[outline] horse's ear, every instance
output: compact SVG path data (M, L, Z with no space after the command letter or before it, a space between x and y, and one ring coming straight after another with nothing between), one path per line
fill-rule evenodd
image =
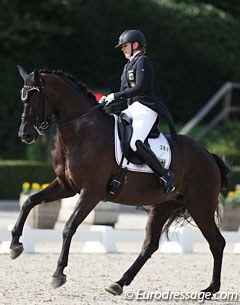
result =
M28 75L28 74L22 66L18 65L17 64L17 68L18 70L20 75L23 79L25 81Z

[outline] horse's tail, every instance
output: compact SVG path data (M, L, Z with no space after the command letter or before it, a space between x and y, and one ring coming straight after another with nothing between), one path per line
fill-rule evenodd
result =
M188 211L186 207L183 206L182 208L172 215L169 218L165 224L163 228L163 229L162 233L166 235L167 239L169 239L169 230L171 226L173 223L181 227L192 222L192 218Z
M221 158L215 154L212 154L218 166L220 172L221 178L221 190L223 190L227 188L228 182L228 178L231 171L229 168Z

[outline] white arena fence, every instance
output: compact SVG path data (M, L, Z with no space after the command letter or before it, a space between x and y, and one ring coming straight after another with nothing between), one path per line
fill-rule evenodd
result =
M83 252L92 253L113 253L117 252L117 242L132 243L136 243L143 242L145 235L145 230L116 230L109 226L98 225L94 225L88 230L80 230L76 232L72 240L74 241L84 242ZM177 230L170 230L169 235L169 240L164 237L161 238L159 251L165 253L191 253L195 250L193 248L196 243L207 243L200 231L196 228L191 228L183 227ZM35 253L35 243L54 243L62 241L62 231L58 230L36 229L32 229L28 227L25 227L21 239L24 245L24 251L27 253ZM221 232L226 240L227 244L233 244L233 253L240 253L240 231L238 232ZM9 226L8 230L0 230L0 253L9 253L9 249L11 237L11 232L12 226Z

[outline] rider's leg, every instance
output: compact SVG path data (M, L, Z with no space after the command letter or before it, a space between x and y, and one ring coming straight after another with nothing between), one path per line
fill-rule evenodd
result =
M136 152L141 159L146 162L146 163L154 172L158 177L161 183L162 182L164 186L164 191L166 194L174 190L173 180L173 176L172 172L168 169L165 169L154 153L149 147L139 140L136 141L136 145L137 149Z
M127 109L122 112L126 113L132 120L133 133L131 138L130 145L133 151L134 151L138 150L135 144L137 140L144 142L152 128L155 122L158 117L158 114L154 111L146 106L138 102L134 102L134 103L130 105Z
M148 135L150 131L158 116L156 112L142 104L135 101L130 107L129 105L128 110L132 115L133 122L132 123L133 129L133 133L130 144L131 147L142 160L148 164L148 165L156 174L164 185L165 193L171 192L174 188L172 179L173 175L168 168L166 170L156 156L148 146L143 143Z

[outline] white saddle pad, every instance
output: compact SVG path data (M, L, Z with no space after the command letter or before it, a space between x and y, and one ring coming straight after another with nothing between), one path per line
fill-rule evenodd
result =
M165 168L169 168L171 161L171 151L170 146L167 139L162 132L159 136L158 138L154 138L148 139L149 144L152 150L161 162ZM132 163L129 163L127 159L125 157L122 166L127 168L129 171L142 172L149 173L153 173L153 172L150 167L146 164L141 165L137 165ZM117 121L117 116L114 115L115 121L115 156L117 164L119 165L121 161L122 155L122 153L120 141L118 134Z

